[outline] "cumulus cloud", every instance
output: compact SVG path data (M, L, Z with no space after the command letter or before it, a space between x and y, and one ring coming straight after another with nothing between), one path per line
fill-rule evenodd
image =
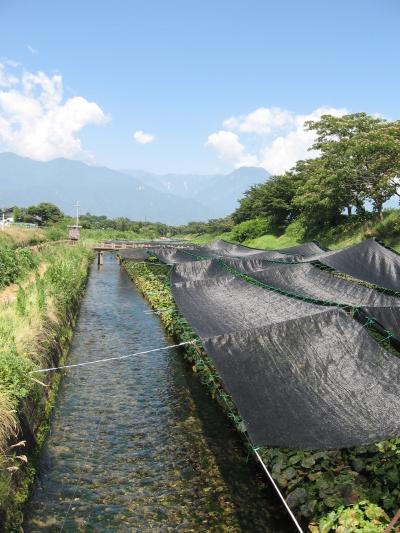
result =
M294 120L294 115L289 111L276 107L269 108L261 107L246 115L242 115L238 117L233 116L224 121L223 126L229 130L247 133L253 133L261 135L270 133L275 130L280 129L292 124Z
M260 164L272 174L278 174L290 169L300 159L306 159L316 157L319 153L309 150L315 139L315 133L304 129L306 121L312 120L316 121L324 115L343 116L349 112L345 109L329 108L321 107L306 115L297 115L294 120L292 129L284 135L279 135L272 140L273 141L260 149Z
M208 139L205 145L215 149L220 159L232 162L236 168L243 166L253 166L257 164L257 159L255 156L246 153L244 145L240 141L238 135L230 131L221 130L208 136Z
M134 132L133 137L136 142L140 144L148 144L154 141L155 140L155 136L151 134L145 132L141 130L137 130L139 131Z
M324 107L318 108L306 115L297 115L290 111L275 107L271 108L261 107L246 115L233 116L224 121L223 125L226 129L209 135L206 145L215 149L219 158L229 162L236 168L240 166L261 166L265 168L272 174L282 173L292 168L297 160L317 157L318 153L309 150L315 139L315 134L304 129L306 120L317 120L323 115L341 116L348 113L347 109ZM254 146L254 137L258 145L256 154L250 153L249 144L250 137Z
M76 96L63 101L63 83L61 75L57 74L50 76L40 71L35 73L23 72L18 75L7 73L7 66L3 62L0 66L0 139L8 150L33 159L45 161L59 157L90 159L90 155L83 150L80 139L76 136L82 128L90 124L98 125L106 122L108 118L96 102L91 102L80 96Z

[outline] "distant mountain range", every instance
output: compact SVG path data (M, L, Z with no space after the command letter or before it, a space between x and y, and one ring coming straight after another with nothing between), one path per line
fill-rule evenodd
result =
M12 205L26 206L45 201L56 203L65 213L72 213L74 203L79 200L83 212L106 215L110 217L125 216L135 220L159 221L169 224L183 224L188 222L222 217L233 212L244 192L252 185L263 182L268 178L269 174L262 168L240 168L227 175L183 175L177 174L157 175L141 171L125 170L117 171L105 167L91 166L79 161L63 159L58 159L48 162L39 162L10 153L0 153L0 207Z

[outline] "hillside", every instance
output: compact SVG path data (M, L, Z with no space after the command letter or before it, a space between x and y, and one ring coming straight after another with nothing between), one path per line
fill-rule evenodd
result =
M320 232L315 238L324 246L331 249L340 249L361 242L366 239L373 237L384 242L400 253L400 209L388 209L383 212L382 219L370 217L372 219L365 221L359 221L356 219L351 223L340 225L333 229ZM233 242L239 242L247 246L254 248L270 250L275 250L293 246L312 239L312 237L301 238L296 235L289 226L287 230L279 234L268 233L254 237L250 237L244 240L239 240L234 230L240 225L236 225L231 232L215 234L208 233L188 236L192 241L200 244L204 244L217 239L221 239Z

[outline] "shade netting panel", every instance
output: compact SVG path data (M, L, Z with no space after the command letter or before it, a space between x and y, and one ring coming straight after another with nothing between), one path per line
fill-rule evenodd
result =
M287 248L281 249L279 251L286 254L292 255L296 255L301 256L307 258L324 252L327 250L323 249L318 243L312 241L312 242L305 243L295 246Z
M283 261L289 261L296 259L289 254L279 252L281 251L267 250L263 250L251 248L242 245L230 243L222 240L216 240L202 247L199 247L199 255L203 255L203 257L223 256L234 257L249 257L271 259L279 259Z
M147 252L146 248L137 248L135 249L126 249L118 250L118 254L120 257L134 261L144 261L149 258L149 254Z
M328 272L319 269L309 264L267 264L263 262L265 268L251 271L245 261L233 265L240 271L247 273L253 278L266 284L286 291L301 298L305 296L327 302L333 302L362 308L366 313L376 319L384 328L394 333L396 337L400 340L400 298L384 294L374 289L368 288L344 279L339 278Z
M249 329L314 314L325 313L330 309L324 306L318 305L287 297L278 293L265 290L226 273L214 279L202 280L179 283L173 283L172 288L173 295L178 306L196 333L201 337L208 337L230 332Z
M171 279L173 295L179 308L203 343L233 399L253 441L258 444L307 449L331 449L375 442L400 434L399 410L400 406L400 360L382 348L361 325L340 309L308 302L259 287L238 278L235 273L230 273L218 259L175 265ZM277 265L257 260L252 262L252 267L268 267L254 272L260 275L270 270L297 268L307 281L307 271L315 269L310 265ZM379 304L384 295L361 291L365 303ZM246 265L248 260L223 260L231 265ZM297 277L290 274L289 280Z
M326 265L364 281L375 284L382 287L396 291L400 290L400 256L380 244L371 238L363 242L342 250L325 252L308 258L308 261L317 260Z
M181 249L165 247L163 248L154 248L150 249L151 255L155 256L162 262L170 265L183 263L188 262L192 262L197 259L191 254L195 254L197 250L188 249L188 251Z
M333 449L371 443L398 436L400 432L400 390L399 386L400 360L385 351L372 339L361 325L349 319L343 310L335 310L277 323L257 329L229 333L205 339L203 344L236 404L252 440L255 444L305 449Z

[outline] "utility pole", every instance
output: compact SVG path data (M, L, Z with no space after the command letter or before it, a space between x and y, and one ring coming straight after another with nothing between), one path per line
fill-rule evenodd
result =
M76 226L79 226L79 209L80 205L78 200L75 205L76 211Z

